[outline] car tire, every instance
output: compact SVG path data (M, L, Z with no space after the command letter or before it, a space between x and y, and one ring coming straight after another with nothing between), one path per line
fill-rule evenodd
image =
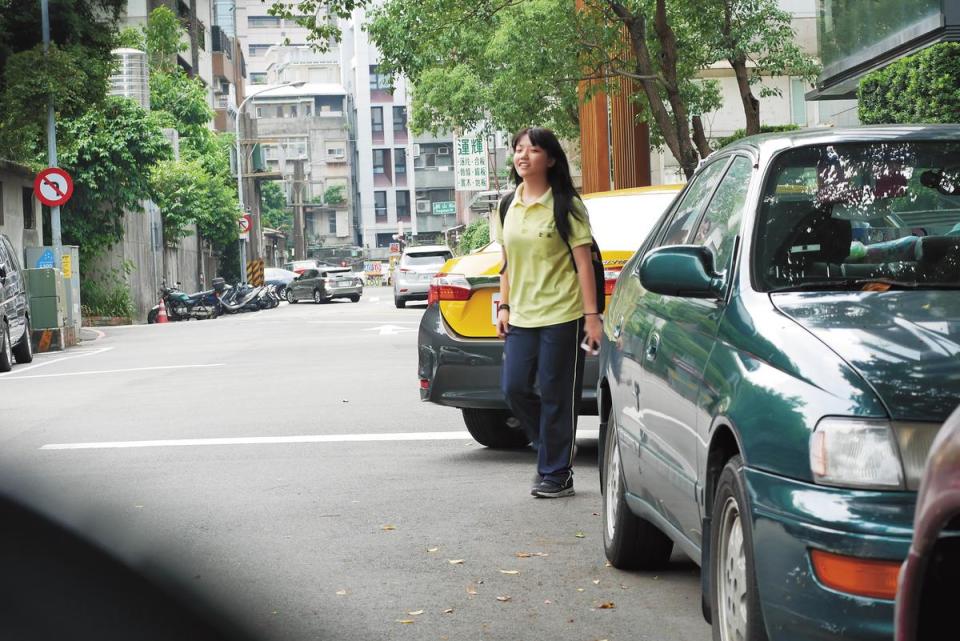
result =
M463 408L462 411L465 424L472 437L480 444L493 449L512 449L525 447L530 442L526 435L521 429L512 427L508 424L511 414L505 410Z
M297 303L297 300L294 295L292 289L288 288L285 293L285 297L288 303L293 304Z
M12 351L10 341L9 329L6 322L0 321L0 372L9 372L12 368L13 364Z
M354 294L349 297L351 301L355 303L359 302L361 297L357 294Z
M395 306L396 308L401 309L405 308L406 303L405 299L398 297L394 297Z
M320 304L324 302L321 292L318 289L313 291L313 302L316 304Z
M709 573L710 597L714 641L766 641L767 637L760 605L753 555L752 527L744 478L742 458L737 454L727 462L719 478L711 512Z
M673 548L673 541L650 522L634 514L625 500L625 486L616 425L611 420L606 436L603 456L602 515L604 552L610 564L619 569L638 570L659 570L668 564Z
M13 355L17 363L24 364L32 362L34 357L31 339L31 329L29 319L27 319L24 333L18 344L12 348Z
M286 290L287 290L286 286L278 286L275 291L278 301L285 299Z

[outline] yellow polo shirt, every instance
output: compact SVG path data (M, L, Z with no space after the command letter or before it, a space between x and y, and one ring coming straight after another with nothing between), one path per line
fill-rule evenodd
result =
M517 189L501 229L499 210L492 212L491 226L493 238L505 248L507 259L507 274L509 285L510 324L519 327L540 327L568 322L583 317L582 293L568 247L557 231L553 215L554 198L550 189L532 204L523 204L521 184ZM569 244L573 247L590 244L592 236L586 209L581 200L576 198L573 206L581 216L569 216L570 223Z

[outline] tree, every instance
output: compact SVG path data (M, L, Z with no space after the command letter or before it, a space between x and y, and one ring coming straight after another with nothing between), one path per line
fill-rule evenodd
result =
M106 95L114 63L111 50L116 44L116 27L121 11L127 4L122 0L50 0L50 23L51 43L48 55L43 53L40 6L36 0L7 0L0 4L0 157L31 163L37 151L45 150L47 105L53 96L59 118L76 118L100 104Z
M274 181L261 184L261 221L265 227L281 230L286 234L291 233L293 226L293 217L292 210L287 207L286 197L279 183Z
M488 121L497 129L515 130L532 122L549 126L566 138L577 135L577 104L599 91L628 93L641 110L641 118L650 124L653 142L668 147L689 176L710 149L700 115L720 107L718 84L697 77L700 71L723 59L735 67L748 133L759 131L759 101L752 91L762 75L788 72L811 80L817 71L814 63L795 46L788 13L777 10L775 0L692 0L668 3L664 0L583 0L575 10L568 0L493 0L481 3L465 3L458 0L391 0L371 13L370 35L382 53L381 66L387 71L404 74L414 84L414 107L410 125L415 131L469 128ZM372 4L362 0L317 0L301 3L295 13L293 4L274 0L271 12L291 18L305 8L315 25L324 8L339 16L347 8ZM327 36L339 34L333 22L325 22L321 33Z
M458 253L463 255L480 248L490 243L490 224L488 219L481 217L473 221L466 227L459 240L458 249ZM493 215L497 215L495 211Z
M139 209L139 202L154 196L145 169L172 156L170 146L161 130L156 118L130 99L119 97L108 97L100 105L77 118L61 120L59 128L59 164L73 176L75 188L71 200L64 206L62 218L64 243L80 245L81 265L123 239L123 211ZM42 164L44 157L41 153L36 159L37 164Z
M169 73L177 69L176 54L187 50L189 46L182 40L185 30L174 12L162 4L151 12L146 27L143 29L151 70Z
M332 205L344 204L346 201L344 194L345 189L343 185L333 185L326 189L323 196L323 201L325 204Z

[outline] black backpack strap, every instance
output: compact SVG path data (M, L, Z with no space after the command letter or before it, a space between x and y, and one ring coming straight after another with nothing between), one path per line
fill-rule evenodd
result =
M515 196L515 191L511 191L502 198L499 204L499 214L501 227L501 231L504 224L506 214Z

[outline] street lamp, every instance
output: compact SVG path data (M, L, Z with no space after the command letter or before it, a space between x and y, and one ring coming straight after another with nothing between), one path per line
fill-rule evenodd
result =
M244 99L237 108L237 113L235 127L235 139L237 163L238 200L242 214L245 210L242 181L242 166L243 156L241 147L240 126L243 109L249 100L261 94L288 86L299 87L304 85L305 81L299 81L295 82L285 82L280 84L267 87L251 94ZM241 282L246 284L246 264L243 240L238 239L241 268Z

